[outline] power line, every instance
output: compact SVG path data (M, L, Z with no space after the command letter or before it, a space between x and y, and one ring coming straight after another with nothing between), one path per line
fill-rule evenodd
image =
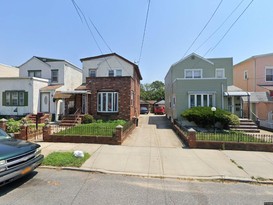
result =
M142 54L144 42L146 32L148 19L149 12L150 8L150 4L151 0L148 0L148 5L146 15L144 29L142 40L141 46L140 53L138 61L138 66L140 63L140 62Z
M233 14L245 0L241 0L241 1L233 10L229 15L217 29L203 42L195 51L199 50L210 38L211 40L212 35L213 37L215 33L216 34L222 27Z
M240 18L245 12L253 2L255 0L251 0L250 2L243 11L233 23L225 33L221 39L220 39L216 45L208 50L206 54L210 51L213 51L220 43L225 37L229 32L231 29Z
M76 9L77 13L79 16L83 24L83 20L84 18L84 21L86 25L87 26L90 33L97 46L103 56L103 53L93 33L85 16L82 10L81 9L74 0L71 0L73 4L75 9ZM112 70L112 69L107 59L108 58L104 58L109 67L110 70ZM82 18L83 16L83 19Z
M206 28L214 16L218 10L223 1L224 0L221 0L217 7L208 21L203 28L199 33L190 46L186 51L184 54L183 58L185 57L188 52L194 44L198 38L199 38L202 33Z

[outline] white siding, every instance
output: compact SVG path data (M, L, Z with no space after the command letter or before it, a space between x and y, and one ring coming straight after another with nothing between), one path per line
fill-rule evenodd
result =
M19 77L19 69L15 67L5 65L1 64L0 65L0 77Z
M36 78L0 78L0 85L1 89L0 98L0 115L24 115L30 113L37 113L37 112L39 108L39 89L48 85L48 81L47 80L43 80ZM3 95L2 93L9 90L10 91L23 91L28 92L28 106L3 106L3 101L2 97ZM14 111L17 107L18 112L14 112Z
M121 69L122 71L122 76L129 76L133 77L134 73L134 69L132 65L131 64L116 56L107 56L109 57L102 58L98 58L90 60L86 60L82 62L83 64L83 82L86 82L86 77L89 77L89 69L95 69L97 70L96 75L98 77L108 77L109 71L109 70L113 69L111 70Z

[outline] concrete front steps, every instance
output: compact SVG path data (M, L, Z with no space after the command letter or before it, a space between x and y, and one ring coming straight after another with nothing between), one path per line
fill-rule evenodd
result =
M260 133L260 129L258 129L258 126L250 119L241 118L240 120L240 124L238 125L230 125L230 130L240 131L250 133Z
M62 126L75 126L77 124L81 124L81 117L76 115L66 115L68 116L64 116L59 125Z

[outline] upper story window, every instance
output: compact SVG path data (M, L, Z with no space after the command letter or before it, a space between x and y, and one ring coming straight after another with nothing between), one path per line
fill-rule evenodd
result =
M185 78L202 78L202 69L185 69Z
M114 69L110 70L109 69L108 76L111 77L118 76L122 76L122 71L123 70L119 69L112 70Z
M89 69L89 77L96 77L96 70L94 69Z
M244 72L244 80L248 80L248 71L246 69Z
M223 68L217 68L215 72L215 77L218 78L225 78L225 69Z
M114 76L122 76L122 70L120 69L116 69L118 70L114 70L116 71L116 75Z
M273 68L266 68L266 81L273 81Z
M28 70L28 77L36 77L41 78L41 70Z
M58 70L51 70L51 83L58 83Z
M108 76L110 77L114 77L114 70L109 70L109 72Z

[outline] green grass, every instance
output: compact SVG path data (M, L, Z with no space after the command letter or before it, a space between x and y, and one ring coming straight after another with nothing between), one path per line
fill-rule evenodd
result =
M42 164L43 165L49 166L64 167L81 167L81 166L90 156L90 154L88 153L84 153L84 157L82 158L78 158L74 156L72 152L54 152L45 157L45 158Z
M106 122L97 123L83 124L78 125L74 127L69 128L56 133L58 135L70 135L89 136L107 136L112 137L113 133L114 131L115 133L116 126L121 125L125 125L127 121L123 121L119 120L118 121Z

